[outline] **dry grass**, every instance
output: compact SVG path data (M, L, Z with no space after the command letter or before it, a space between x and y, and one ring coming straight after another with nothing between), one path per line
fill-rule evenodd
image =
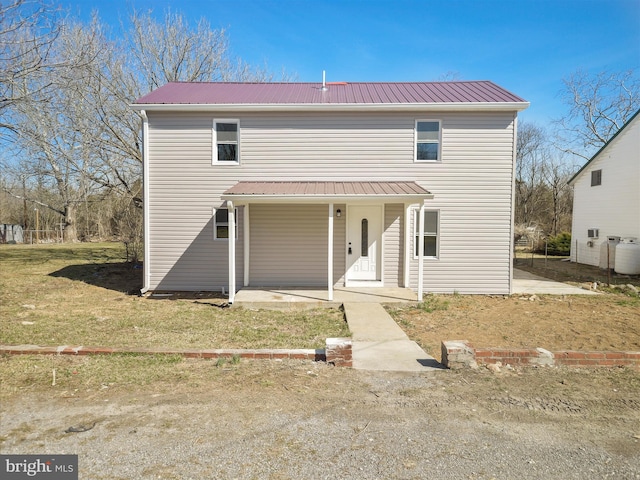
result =
M613 351L640 351L640 299L617 294L604 294L600 296L537 296L534 301L519 296L501 297L450 295L434 295L426 298L427 308L404 307L391 310L391 314L411 338L420 344L426 351L439 360L441 340L467 340L477 347L532 348L540 347L550 350Z
M609 276L607 272L591 266L567 262L558 257L533 256L520 252L515 267L544 277L577 285L600 282L599 288L603 295L595 296L570 295L566 296L538 295L532 298L528 296L487 296L435 295L427 296L420 308L407 307L392 309L391 314L409 335L436 359L441 360L441 340L467 340L477 347L530 348L541 347L550 350L611 351L640 351L640 297L629 290L621 290L613 287L630 284L640 286L640 278L614 274ZM606 286L610 278L611 287Z
M224 300L203 296L194 298L158 299L143 298L126 293L139 289L142 270L124 262L124 251L118 243L42 246L4 245L0 247L0 262L2 269L0 280L0 344L75 345L114 347L175 348L195 349L202 348L323 348L326 337L349 336L343 313L335 309L320 309L308 311L280 312L223 308Z

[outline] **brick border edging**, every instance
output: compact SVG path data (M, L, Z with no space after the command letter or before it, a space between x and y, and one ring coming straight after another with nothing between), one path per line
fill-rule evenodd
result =
M14 346L0 345L0 354L17 355L78 355L82 356L93 355L128 354L153 355L180 355L186 358L215 359L222 358L226 359L235 357L247 359L264 359L268 360L285 359L323 361L337 366L346 367L352 367L352 343L350 338L328 338L326 342L326 349L214 349L192 350L152 348L147 349L133 348L109 348L105 347L65 346L50 347L34 345L20 345Z
M640 369L640 352L614 351L558 351L552 352L542 348L530 349L510 349L496 348L476 349L466 340L442 341L442 364L449 369L474 368L479 364L486 365L499 363L521 366L558 366L581 367L608 367L625 366Z
M116 348L73 346L46 347L34 345L20 345L18 346L0 346L0 354L20 355L24 354L45 355L79 355L83 356L90 355L130 354L151 355L180 355L186 358L212 359L237 357L247 359L291 359L321 361L326 361L325 349L214 349L192 350L169 349L153 348L148 349L130 348Z

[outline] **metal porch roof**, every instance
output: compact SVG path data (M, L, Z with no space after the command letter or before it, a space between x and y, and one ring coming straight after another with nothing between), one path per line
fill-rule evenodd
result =
M223 193L222 198L226 200L276 200L283 201L295 199L301 201L325 200L329 201L348 200L368 198L395 198L399 197L416 200L432 198L432 194L415 182L409 181L384 182L374 181L343 182L323 181L242 181L237 183Z

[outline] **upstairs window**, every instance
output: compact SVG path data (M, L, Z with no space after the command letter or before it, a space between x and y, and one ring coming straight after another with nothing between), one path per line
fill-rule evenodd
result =
M591 171L591 186L597 186L601 185L602 181L602 171L600 168L599 170L595 170Z
M214 146L213 155L213 163L239 163L239 121L227 119L216 119L213 125L213 142Z
M436 120L417 120L415 127L415 161L419 162L434 161L440 161L441 157L440 145L441 143L441 122Z
M438 255L438 221L439 211L434 211L424 210L424 257L436 258ZM414 234L414 255L417 259L419 255L419 218L420 210L416 210L414 217Z

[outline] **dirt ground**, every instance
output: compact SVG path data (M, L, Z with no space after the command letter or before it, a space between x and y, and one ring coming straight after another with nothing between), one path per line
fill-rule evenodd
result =
M494 374L486 370L457 372L445 370L424 374L399 374L387 372L366 372L332 367L322 363L252 361L218 368L211 361L185 360L175 364L164 376L144 385L118 384L93 375L82 378L85 366L96 358L61 358L78 371L78 375L55 385L5 385L15 393L3 399L0 446L3 453L78 453L82 479L322 478L356 478L531 479L640 478L640 373L627 369L572 370L560 368L531 368ZM64 433L71 428L88 431Z
M538 295L484 296L442 295L426 296L422 308L406 307L392 307L388 310L410 337L418 343L430 354L440 361L442 340L467 340L476 347L534 348L541 347L551 351L566 350L597 351L640 351L640 298L630 290L608 287L606 283L607 274L594 267L573 264L556 259L535 258L532 265L531 259L521 259L516 266L532 273L587 288L604 277L604 281L596 286L601 295L593 296L568 295L564 296ZM639 277L613 276L611 286L640 285Z

